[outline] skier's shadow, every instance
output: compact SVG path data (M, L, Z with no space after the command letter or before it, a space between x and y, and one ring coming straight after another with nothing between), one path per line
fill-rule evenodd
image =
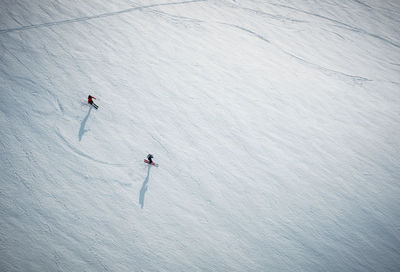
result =
M148 165L148 170L147 175L142 185L142 187L140 191L139 200L139 202L142 209L144 206L145 192L146 194L147 189L147 185L149 181L149 180L151 165Z
M89 130L85 130L86 123L88 119L92 109L92 107L90 107L88 112L84 119L82 120L79 132L79 140L80 142L82 138L84 133L88 131Z

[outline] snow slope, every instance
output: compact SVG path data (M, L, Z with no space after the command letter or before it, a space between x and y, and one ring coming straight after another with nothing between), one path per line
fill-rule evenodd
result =
M211 0L207 1L147 1L0 0L0 271L400 271L400 39L400 3L394 0L312 1ZM149 153L153 153L159 168L145 166L142 159ZM88 108L86 98L89 93L97 97L98 111Z

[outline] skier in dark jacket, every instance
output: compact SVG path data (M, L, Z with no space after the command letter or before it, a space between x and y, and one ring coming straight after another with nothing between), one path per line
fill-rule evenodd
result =
M149 164L152 164L153 163L152 158L153 160L153 155L152 154L148 154L147 157L147 158L149 162Z

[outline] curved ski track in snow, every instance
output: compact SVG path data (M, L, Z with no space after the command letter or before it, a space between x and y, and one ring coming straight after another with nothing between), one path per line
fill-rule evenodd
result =
M368 81L372 81L372 80L359 76L351 75L338 71L330 69L308 61L293 54L286 51L279 47L275 45L274 45L278 50L282 51L282 52L290 57L295 59L303 64L307 65L310 67L318 70L329 76L334 75L345 80L346 81L350 80L350 82L356 84L361 85L365 82ZM217 23L224 25L225 25L236 28L242 31L246 32L267 43L272 44L270 40L267 39L261 35L253 31L243 27L237 25L219 22Z
M86 154L70 144L61 134L58 129L56 129L56 133L59 138L66 144L68 148L72 150L74 153L80 156L98 163L111 166L126 166L126 164L116 163L111 163L99 160L92 157Z
M197 2L203 2L208 0L190 0L192 1L187 1L168 3L163 3L144 6L130 8L118 11L105 13L96 15L77 18L45 23L33 25L25 26L14 28L4 29L0 30L0 34L10 33L11 32L20 31L37 28L54 26L73 23L86 21L103 18L122 14L127 13L138 10L144 9L161 6L179 5L192 3Z
M355 2L361 5L371 9L372 7L367 4L362 2L363 1L357 0L352 0Z
M295 55L284 50L282 50L284 53L293 58L301 62L302 63L318 70L329 76L333 74L334 75L338 76L340 78L348 80L348 79L353 83L360 85L367 81L373 81L371 80L363 77L351 75L338 71L326 68L317 64L308 61Z

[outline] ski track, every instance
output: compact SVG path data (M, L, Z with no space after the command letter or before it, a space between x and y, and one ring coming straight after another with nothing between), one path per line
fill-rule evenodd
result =
M274 46L276 47L281 51L290 57L293 58L303 64L320 71L329 76L334 75L340 78L355 84L360 85L368 81L372 81L372 80L362 77L348 74L334 70L326 68L314 63L308 61L293 54L288 52L281 48L275 45ZM219 22L217 23L224 25L225 25L236 28L240 30L248 33L261 40L270 44L274 44L269 40L267 39L261 35L253 31L243 27L237 25Z
M113 12L109 12L101 14L90 16L81 17L77 18L58 21L44 23L40 24L25 26L14 28L4 29L0 30L0 34L3 34L17 31L21 31L38 28L55 26L59 25L75 23L88 21L90 20L99 19L107 17L119 15L139 10L145 9L162 6L180 5L198 2L203 2L208 0L192 0L190 1L186 1L169 3L165 3L149 5L137 7L130 8L118 11Z
M158 143L167 153L169 153L168 149L156 138L152 135L151 134L152 139Z
M65 143L67 147L71 150L77 155L79 155L79 156L104 165L115 166L119 166L119 167L123 166L127 166L127 164L116 163L112 163L99 160L96 159L90 156L79 150L70 144L61 134L58 130L57 128L56 131L56 135Z
M318 70L329 76L334 75L346 81L351 80L349 81L353 83L360 86L364 83L372 80L370 79L358 76L350 75L345 73L330 69L324 67L314 63L308 61L295 55L284 50L282 50L284 53L293 58L310 67Z
M231 6L232 8L241 9L241 10L251 12L264 17L275 20L285 23L310 23L310 21L302 20L275 14L268 13L260 10L257 10L245 7Z
M64 106L63 108L62 104L58 98L56 99L57 103L58 106L60 111L64 114Z
M383 37L379 35L372 33L370 33L362 29L358 28L350 27L345 26L347 25L334 25L334 27L350 30L356 33L362 34L375 38L375 39L383 41L385 43L387 43L395 47L400 48L400 44Z
M295 59L300 62L320 71L329 76L335 75L345 81L360 85L368 81L372 81L372 80L359 76L351 75L338 71L323 67L317 64L308 61L293 54L286 51L279 47L276 47L280 50L287 55ZM271 44L271 41L263 36L247 28L238 25L222 22L215 22L219 24L224 25L238 29L247 33L267 43ZM234 7L244 10L254 12L257 14L267 15L271 18L276 19L282 19L297 23L308 23L308 21L298 20L292 18L279 16L269 16L272 15L261 11L257 11L252 9L240 7ZM351 26L338 21L323 16L292 8L292 9L322 18L333 21L337 23L342 24L354 30L360 30ZM170 16L180 19L186 20L190 19L192 21L199 23L209 23L200 20L168 14ZM379 40L388 41L383 38L377 35L370 34ZM330 31L333 33L343 39L345 38L338 33ZM283 7L290 8L289 6L282 5Z
M345 29L358 33L366 35L375 38L391 45L395 47L400 48L400 44L393 41L387 38L385 38L376 34L368 32L360 28L355 27L342 22L325 16L310 12L296 8L285 5L279 4L272 4L271 2L271 6L272 5L289 9L309 15L326 20L337 24L333 26L335 26L340 28Z
M270 41L261 35L253 31L243 27L233 24L225 23L221 22L217 22L218 24L225 25L236 28L243 31L248 33L265 42L270 43L271 43Z
M2 44L3 49L6 51L20 63L34 78L35 76L35 75L31 69L27 66L13 53ZM0 33L1 35L1 31Z
M199 19L182 16L180 16L172 14L158 10L150 10L151 13L171 18L171 20L177 21L178 19L181 23L183 21L191 23L205 23L205 21Z
M156 4L131 8L114 12L104 13L99 15L83 17L61 21L52 22L10 29L0 30L0 34L34 28L46 27L51 26L71 23L85 21L117 15L143 9L149 9L154 7L186 4L196 2L203 2L208 0L193 0L191 1L184 1L180 2ZM288 6L279 4L272 4L272 5L286 8L324 19L339 24L334 26L339 27L363 34L365 34L390 44L396 47L400 48L400 45L380 36L352 26L336 20L327 17ZM357 84L361 84L366 81L370 81L370 80L362 77L350 75L337 71L329 69L307 61L283 50L284 53L323 72L328 75L334 74L343 77L350 79ZM283 20L298 23L303 23L308 21L294 19L289 17L284 17L279 15L275 15L243 7L234 7L249 11L266 16L273 19ZM220 24L236 28L248 33L267 43L271 43L272 42L259 34L253 31L238 25L221 22L217 22ZM190 20L191 22L202 23L205 22L197 19L173 15L158 11L153 11L151 12L164 14L182 20ZM29 71L33 74L33 72L13 54L9 52L11 54ZM58 105L61 112L65 111L57 98ZM360 4L365 4L359 1L353 0Z
M372 7L365 3L359 0L352 0L355 2L361 5L370 9L372 8Z

